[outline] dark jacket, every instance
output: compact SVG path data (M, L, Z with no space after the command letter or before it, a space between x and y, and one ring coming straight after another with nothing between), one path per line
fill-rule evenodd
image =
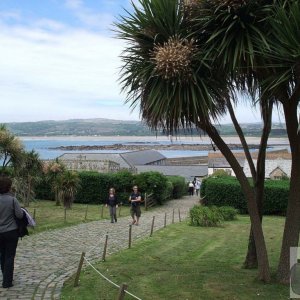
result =
M113 195L113 197L108 196L107 201L106 199L106 204L113 207L114 206L118 205L119 203L116 195Z

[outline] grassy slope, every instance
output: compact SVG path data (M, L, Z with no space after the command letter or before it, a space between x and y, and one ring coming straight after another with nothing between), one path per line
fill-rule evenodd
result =
M238 221L229 222L222 228L198 228L182 223L171 225L166 229L156 232L152 238L148 238L138 243L134 243L134 247L116 254L109 257L105 263L101 262L94 265L112 280L119 284L123 282L127 282L129 291L145 300L150 299L247 299L288 299L288 287L273 283L263 284L255 279L257 270L246 270L241 267L246 252L249 229L249 217L241 216ZM68 281L64 287L62 299L115 299L118 291L95 273L90 267L82 271L80 286L73 289L73 278ZM284 219L280 217L264 217L264 226L267 245L270 257L271 268L274 275L278 259ZM133 299L127 295L125 299Z

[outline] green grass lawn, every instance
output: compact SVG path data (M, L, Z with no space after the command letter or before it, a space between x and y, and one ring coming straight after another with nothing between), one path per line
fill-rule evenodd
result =
M101 215L102 205L96 205L90 204L88 205L87 218L85 219L87 205L74 203L72 209L66 210L66 223L64 215L65 215L64 206L55 206L55 201L49 201L41 200L30 203L30 205L27 209L33 217L35 209L35 218L37 225L34 229L29 229L31 234L41 232L47 230L65 227L77 224L84 222L96 221L101 219ZM129 207L121 207L121 216L125 216L129 215ZM109 215L108 208L103 207L103 219L109 219ZM117 213L119 216L119 211Z
M117 284L128 283L128 291L144 300L151 299L157 300L162 299L188 300L201 299L289 299L288 287L275 283L274 277L272 283L264 284L256 280L257 270L248 270L241 268L246 252L250 224L248 216L239 216L238 221L226 222L223 227L213 228L193 227L184 222L171 225L166 228L154 233L153 237L144 239L134 244L133 248L122 251L108 257L106 262L95 263L96 267L106 276ZM116 299L119 290L106 282L92 269L88 267L81 272L79 287L73 288L74 277L67 281L63 289L62 299L97 299L106 300ZM264 229L269 255L272 273L275 274L279 254L284 222L284 217L264 217ZM128 295L124 299L133 299Z

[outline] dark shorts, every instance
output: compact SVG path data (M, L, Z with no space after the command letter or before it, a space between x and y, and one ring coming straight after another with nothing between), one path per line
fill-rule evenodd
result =
M132 218L133 217L136 215L138 217L142 216L141 215L141 210L140 206L131 206L131 210L130 210Z

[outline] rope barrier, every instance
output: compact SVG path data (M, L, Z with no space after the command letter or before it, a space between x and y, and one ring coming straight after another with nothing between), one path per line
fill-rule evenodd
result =
M97 274L98 274L104 279L117 288L120 288L120 286L115 283L108 278L104 275L97 269L92 265L86 257L84 257L84 259L91 268L95 270ZM142 300L142 299L138 297L126 290L125 289L125 293L126 293L132 297L138 300Z

